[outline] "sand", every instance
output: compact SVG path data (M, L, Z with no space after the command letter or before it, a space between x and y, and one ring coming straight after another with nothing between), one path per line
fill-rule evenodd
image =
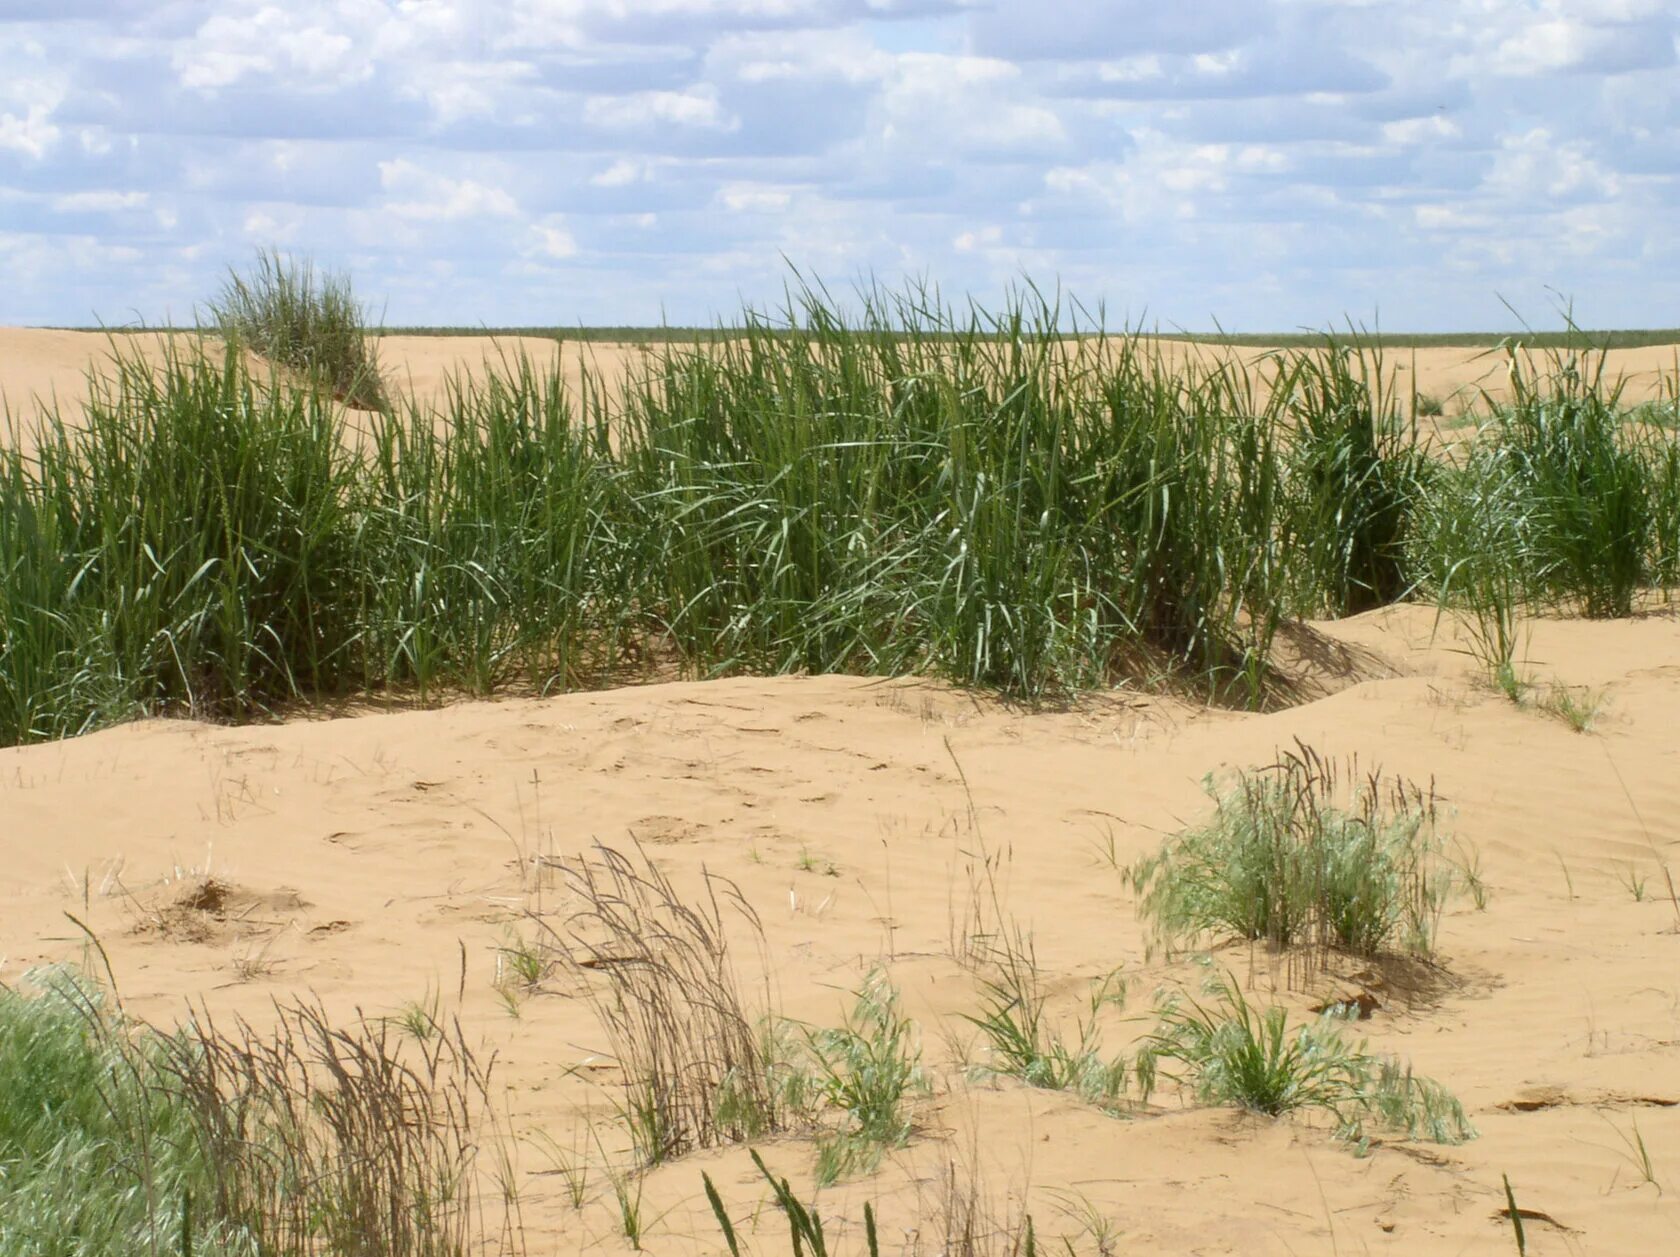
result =
M597 380L615 385L663 350L658 345L579 342L563 344L541 337L451 337L391 335L378 338L378 354L382 372L398 393L430 406L443 401L451 377L481 377L489 366L524 355L540 366L559 360L566 380L575 392L586 367ZM65 417L73 422L87 399L87 371L107 367L115 346L125 353L137 352L154 361L163 355L170 337L149 333L115 335L30 328L0 328L0 411L26 424L56 403ZM1390 350L1386 359L1395 372L1402 395L1411 390L1441 401L1448 415L1457 415L1479 404L1483 392L1497 399L1508 395L1507 363L1499 353L1483 349L1429 348L1414 351ZM1665 379L1671 384L1680 368L1680 346L1666 345L1612 351L1606 358L1606 377L1625 380L1624 400L1636 403L1664 397ZM1156 343L1167 362L1210 361L1229 351L1248 363L1260 363L1276 349L1246 346L1231 351L1214 345L1165 340ZM183 334L173 338L182 344L194 339Z
M314 991L335 1011L390 1015L432 997L498 1060L496 1076L513 1126L531 1252L627 1251L603 1174L575 1214L537 1131L560 1147L623 1152L605 1043L587 1003L561 974L508 1005L495 986L502 949L577 906L546 863L637 844L685 887L705 868L734 880L762 919L767 948L738 951L749 977L767 971L786 1015L832 1025L868 965L885 963L918 1024L934 1089L918 1108L916 1138L875 1176L824 1192L824 1212L854 1219L837 1248L856 1253L859 1202L874 1199L893 1252L953 1159L980 1179L1000 1212L1027 1197L1040 1234L1096 1251L1086 1215L1109 1219L1115 1253L1510 1253L1502 1176L1510 1177L1533 1253L1661 1254L1680 1246L1680 913L1659 870L1680 860L1680 616L1661 606L1622 623L1540 620L1529 626L1525 667L1539 682L1591 688L1605 705L1589 734L1490 692L1432 609L1400 606L1318 626L1313 700L1269 715L1240 714L1129 692L1093 696L1067 710L1030 712L939 684L830 677L725 680L234 727L154 719L47 746L0 750L0 981L48 961L93 960L72 912L98 935L129 1011L170 1024L194 1001L261 1022L274 999ZM959 1062L980 997L977 976L951 954L973 900L968 868L982 848L995 856L1005 909L1032 932L1057 1013L1071 1026L1091 981L1122 966L1131 999L1105 1021L1108 1047L1122 1050L1148 1030L1155 989L1200 980L1198 962L1155 952L1117 869L1206 811L1205 774L1266 763L1295 740L1436 786L1449 832L1480 860L1487 906L1455 898L1440 923L1440 971L1413 983L1345 971L1326 990L1290 991L1275 960L1243 946L1213 952L1259 1000L1302 1009L1331 995L1367 994L1373 1010L1357 1031L1451 1087L1482 1134L1462 1147L1387 1141L1359 1158L1312 1118L1267 1119L1160 1098L1131 1117L1109 1118L1070 1096L968 1075ZM699 1175L709 1172L764 1252L786 1246L743 1149L695 1153L647 1177L647 1251L720 1252ZM59 389L91 342L63 333L0 333L0 373L8 396ZM417 382L482 347L434 339L404 350ZM812 1146L789 1138L764 1145L768 1162L808 1189ZM207 876L223 887L217 912L181 911ZM1643 1180L1630 1144L1638 1133L1661 1188Z

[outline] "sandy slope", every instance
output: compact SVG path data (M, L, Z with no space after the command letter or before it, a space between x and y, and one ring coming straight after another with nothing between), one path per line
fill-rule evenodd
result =
M1680 864L1680 624L1669 610L1616 624L1536 623L1527 653L1537 677L1606 691L1606 715L1588 736L1478 688L1427 610L1394 608L1325 628L1364 661L1348 687L1295 709L1254 717L1124 694L1094 698L1071 711L1031 714L937 685L831 677L719 681L240 729L157 720L0 756L0 980L16 981L31 964L85 954L67 910L85 917L105 945L129 1008L159 1020L179 1016L189 996L261 1019L272 996L311 988L336 1008L391 1013L431 992L497 1051L515 1122L573 1149L592 1120L610 1152L624 1143L610 1119L610 1070L590 1065L604 1045L586 1004L558 977L510 1013L494 989L498 947L531 930L527 909L561 917L573 904L553 879L537 886L531 862L636 840L687 885L703 865L737 880L763 918L771 973L787 1014L831 1023L866 964L886 960L920 1026L936 1082L915 1143L873 1180L832 1190L831 1211L872 1196L891 1235L933 1199L947 1158L976 1166L999 1207L1027 1188L1041 1234L1078 1233L1082 1200L1113 1221L1121 1253L1509 1252L1500 1175L1530 1210L1530 1252L1665 1253L1680 1244L1680 933L1657 863ZM1223 767L1261 764L1296 738L1438 786L1458 839L1478 852L1490 894L1484 912L1459 899L1442 922L1443 974L1409 994L1368 980L1381 1005L1362 1030L1457 1090L1483 1135L1463 1148L1389 1145L1360 1160L1310 1124L1167 1106L1127 1120L1105 1118L1070 1097L966 1078L951 1056L978 1001L974 975L951 958L952 922L971 906L965 864L981 842L999 854L1006 909L1031 928L1062 1013L1075 1015L1087 981L1123 964L1133 998L1109 1029L1114 1048L1141 1033L1157 985L1197 978L1194 963L1149 958L1132 897L1109 862L1135 859L1204 807L1199 779ZM707 1168L743 1215L761 1198L743 1152L704 1153L657 1171L648 1183L651 1252L717 1251L699 1177ZM532 1251L620 1247L604 1177L577 1217L540 1149L521 1152ZM232 888L222 912L159 925L159 915L205 872ZM1265 997L1273 984L1266 959L1236 948L1217 955ZM1666 1194L1642 1182L1622 1141L1637 1125ZM773 1165L804 1179L810 1145L788 1141L767 1149ZM1630 866L1650 879L1644 903L1622 884Z

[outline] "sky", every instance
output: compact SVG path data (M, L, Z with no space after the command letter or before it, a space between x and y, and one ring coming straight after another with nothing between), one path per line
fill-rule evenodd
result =
M0 0L0 324L187 323L228 272L271 246L348 273L375 316L390 324L574 325L736 322L742 303L774 309L795 267L843 291L869 277L890 286L917 279L994 306L1014 283L1060 288L1116 325L1269 332L1351 321L1401 332L1556 327L1566 302L1586 327L1680 326L1680 0L499 0Z

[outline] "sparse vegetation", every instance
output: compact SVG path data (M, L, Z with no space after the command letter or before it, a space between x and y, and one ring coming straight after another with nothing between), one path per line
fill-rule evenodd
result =
M1139 1076L1146 1095L1163 1075L1180 1083L1204 1103L1231 1104L1273 1117L1300 1110L1319 1110L1334 1117L1338 1136L1363 1144L1371 1127L1444 1143L1459 1143L1476 1135L1459 1103L1441 1087L1393 1059L1369 1055L1362 1044L1349 1044L1342 1031L1345 1020L1332 1011L1309 1024L1290 1028L1284 1008L1256 1009L1249 1004L1229 974L1213 979L1211 1007L1187 996L1180 1002L1169 1001L1161 1010L1159 1027L1148 1040L1138 1060Z
M1585 688L1577 689L1558 684L1552 687L1540 703L1543 710L1561 720L1577 733L1585 733L1594 729L1605 702L1605 693Z
M1070 1091L1105 1109L1117 1109L1123 1102L1129 1076L1125 1056L1104 1057L1098 1019L1104 1008L1123 1004L1126 986L1117 971L1092 984L1086 1017L1079 1019L1073 1039L1068 1039L1052 1019L1031 940L1016 931L995 959L992 974L980 980L985 1002L979 1015L965 1015L965 1019L981 1031L991 1054L986 1070L995 1075L1017 1078L1028 1085L1049 1090Z
M1171 943L1211 934L1264 942L1278 948L1304 946L1310 966L1332 950L1370 957L1390 951L1426 956L1432 951L1437 920L1452 883L1436 832L1433 792L1373 773L1361 778L1354 763L1342 769L1302 744L1267 769L1239 774L1228 784L1207 783L1216 808L1213 818L1180 834L1128 872L1146 918Z

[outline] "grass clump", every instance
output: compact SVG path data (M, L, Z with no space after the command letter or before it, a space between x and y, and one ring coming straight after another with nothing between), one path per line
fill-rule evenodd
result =
M1125 984L1116 971L1091 986L1086 1015L1078 1020L1073 1038L1067 1037L1051 1016L1030 940L1016 934L996 960L994 975L980 979L984 1000L980 1014L963 1016L982 1033L990 1053L987 1073L1018 1079L1031 1087L1070 1092L1111 1112L1123 1104L1129 1068L1123 1055L1104 1057L1098 1019L1105 1008L1125 1003Z
M1290 618L1348 614L1420 594L1472 619L1492 669L1513 664L1521 614L1552 605L1623 615L1639 589L1680 583L1680 437L1658 425L1621 423L1616 384L1561 358L1550 373L1523 365L1515 402L1486 423L1466 454L1437 459L1406 410L1378 342L1355 334L1245 362L1234 356L1178 361L1143 336L1111 332L1029 288L996 312L944 304L931 289L859 292L852 315L818 287L801 286L776 314L749 312L739 336L653 348L627 382L567 384L561 366L509 358L480 380L455 380L437 412L413 402L363 417L352 434L323 392L253 378L243 355L178 346L160 368L131 353L96 381L85 421L50 408L33 440L0 442L0 743L40 741L159 711L251 720L322 695L569 690L658 676L836 672L932 675L1033 700L1119 683L1171 685L1215 700L1265 708L1289 697L1272 664L1275 635ZM266 283L280 304L305 306L324 290L311 274L269 256L245 290L255 306Z
M1393 1059L1369 1054L1362 1044L1350 1044L1341 1032L1344 1020L1333 1011L1292 1030L1284 1008L1254 1009L1228 974L1213 982L1211 1007L1191 998L1163 1007L1159 1025L1139 1055L1138 1070L1146 1095L1161 1075L1186 1086L1202 1103L1229 1104L1274 1117L1301 1110L1318 1110L1334 1117L1338 1137L1364 1144L1370 1127L1443 1143L1459 1143L1476 1135L1459 1102L1441 1087Z
M819 1135L817 1175L824 1186L849 1175L873 1171L884 1151L905 1145L913 1128L908 1102L927 1087L913 1026L900 1010L897 992L884 972L876 968L866 975L841 1026L806 1030L805 1036L813 1072L816 1099L843 1115L843 1126Z
M549 938L591 1001L623 1072L625 1095L620 1108L640 1163L652 1167L696 1149L760 1137L784 1129L798 1108L799 1090L782 1069L777 1039L759 1030L760 1018L749 1013L732 960L724 912L727 903L756 937L759 921L732 882L705 873L701 896L690 903L652 862L597 845L595 856L567 867L567 882L585 906Z
M273 363L299 371L305 379L327 390L335 398L360 409L381 410L389 404L377 364L376 348L364 324L364 314L347 275L316 271L313 262L272 251L259 251L254 267L244 275L232 269L219 295L210 304L210 316L229 343L242 346Z
M1207 784L1216 808L1213 818L1170 839L1159 852L1128 869L1128 878L1140 895L1143 914L1170 943L1211 934L1267 943L1276 948L1303 947L1310 967L1334 951L1367 957L1393 951L1427 957L1432 951L1437 920L1453 881L1440 857L1432 793L1398 779L1387 783L1375 772L1361 778L1352 762L1344 771L1303 743L1269 768L1241 773L1225 788ZM1344 774L1354 780L1350 790L1341 785Z
M164 1057L160 1044L129 1045L97 992L62 972L31 976L42 988L34 996L0 986L0 1253L10 1257L127 1257L132 1254L181 1252L184 1236L193 1230L191 1202L213 1201L216 1172L196 1134L193 1111L182 1094L154 1088ZM201 1220L191 1241L204 1253L252 1252L237 1230Z
M218 1031L205 1016L173 1034L151 1030L110 1009L95 988L66 971L37 976L38 995L0 987L0 1254L223 1254L233 1257L310 1257L325 1250L445 1257L506 1247L514 1235L493 1222L479 1195L479 1148L496 1146L488 1105L488 1079L455 1027L399 1047L386 1023L335 1024L318 1005L282 1006L274 1031Z

